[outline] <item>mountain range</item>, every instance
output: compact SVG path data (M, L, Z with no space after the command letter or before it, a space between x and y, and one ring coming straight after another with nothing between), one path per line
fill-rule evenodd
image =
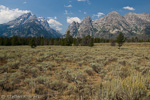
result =
M36 16L29 12L29 13L24 14L14 20L7 22L9 23L0 24L0 36L5 37L19 36L20 37L40 37L55 38L62 37L62 34L59 32L51 28L48 23L46 19L42 17L37 18Z
M144 13L139 14L133 13L127 13L127 14L123 16L118 13L119 12L114 11L112 12L111 12L105 16L99 19L93 21L89 16L83 19L81 23L76 22L72 22L69 26L67 30L68 31L70 31L70 34L74 37L83 37L89 35L93 37L108 38L115 38L119 33L123 33L125 36L126 37L130 37L130 38L134 37L143 38L149 38L150 36L150 14ZM29 13L24 14L14 20L7 22L9 23L0 24L0 36L3 37L10 37L14 36L25 37L38 37L57 38L62 37L62 34L59 32L51 28L48 23L46 19L42 17L38 17L38 19L36 16L29 12Z
M83 20L81 23L76 22L72 22L69 26L67 30L68 31L70 31L70 34L74 37L83 37L89 35L95 37L111 38L116 37L119 33L123 33L125 36L126 37L136 37L134 36L141 38L148 38L150 35L150 14L144 13L139 14L133 13L128 13L124 16L120 15L118 12L114 11L112 12L111 12L105 16L101 18L94 21L92 21L92 20L89 16L84 19Z

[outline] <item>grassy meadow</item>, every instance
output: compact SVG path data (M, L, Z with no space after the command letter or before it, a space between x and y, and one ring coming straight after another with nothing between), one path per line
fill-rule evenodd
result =
M150 100L150 43L125 43L119 50L117 46L109 46L111 45L106 43L104 44L97 44L93 47L83 46L39 46L35 48L31 48L30 46L0 46L0 95L33 95L31 96L39 95L39 98L34 100ZM27 100L22 98L20 99L13 99L16 100ZM9 97L3 100L11 100Z

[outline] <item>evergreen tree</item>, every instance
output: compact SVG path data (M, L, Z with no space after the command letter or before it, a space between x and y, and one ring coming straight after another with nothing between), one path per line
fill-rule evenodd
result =
M72 46L73 41L73 37L70 35L70 31L67 31L66 37L65 40L65 45L68 46Z
M123 44L125 42L125 38L123 34L121 32L117 37L117 41L119 48L117 49L121 49L120 48Z
M91 37L89 46L92 47L94 46L94 43L92 38Z
M89 35L87 36L82 38L81 46L92 46L90 47L94 46L94 43L92 37Z
M47 38L45 38L44 41L44 45L48 45L49 43Z
M76 46L77 39L75 37L73 40L73 45Z
M6 46L10 46L11 44L11 43L10 39L6 37L5 39L4 37L4 45Z
M43 47L44 43L44 38L42 36L40 40L40 45L42 45Z
M63 39L60 39L60 44L61 46L65 46L65 39L61 38Z
M4 38L0 37L0 45L3 45L3 39Z
M13 36L11 39L11 44L14 46L19 44L18 41L17 36Z
M79 46L80 44L80 38L77 38L76 40L76 44L74 45Z
M55 39L54 41L54 45L60 45L60 40L59 39Z
M49 45L54 45L54 39L51 38L49 41Z
M35 39L33 38L31 38L29 42L29 45L32 47L30 48L35 48L36 46Z
M87 46L87 41L86 37L83 37L81 41L81 46Z

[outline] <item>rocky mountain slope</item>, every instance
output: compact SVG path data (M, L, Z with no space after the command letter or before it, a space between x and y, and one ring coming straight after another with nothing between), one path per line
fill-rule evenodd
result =
M133 32L139 34L145 34L149 35L150 33L150 14L142 13L143 14L129 13L124 16L128 22L129 22L131 27L132 27Z
M60 33L55 30L51 28L50 27L46 19L42 18L43 17L38 18L34 15L30 13L27 13L17 18L16 19L4 24L0 24L0 36L9 37L11 37L15 35L15 36L24 37L38 37L40 36L49 38L51 37L55 38L63 36Z
M138 36L145 35L149 36L150 34L150 14L142 13L143 14L129 13L124 16L120 15L118 12L114 11L99 19L94 21L89 17L86 18L80 23L73 22L68 28L67 31L70 30L71 35L73 35L75 37L82 37L88 35L90 35L94 37L100 37L107 38L116 37L117 34L122 33L127 37L133 37ZM78 24L78 27L76 27L76 25L74 23ZM77 31L74 31L75 30Z

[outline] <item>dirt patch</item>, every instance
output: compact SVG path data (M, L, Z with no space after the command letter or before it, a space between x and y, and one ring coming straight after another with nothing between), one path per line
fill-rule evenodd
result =
M7 59L5 58L0 58L0 66L2 66L7 63Z

